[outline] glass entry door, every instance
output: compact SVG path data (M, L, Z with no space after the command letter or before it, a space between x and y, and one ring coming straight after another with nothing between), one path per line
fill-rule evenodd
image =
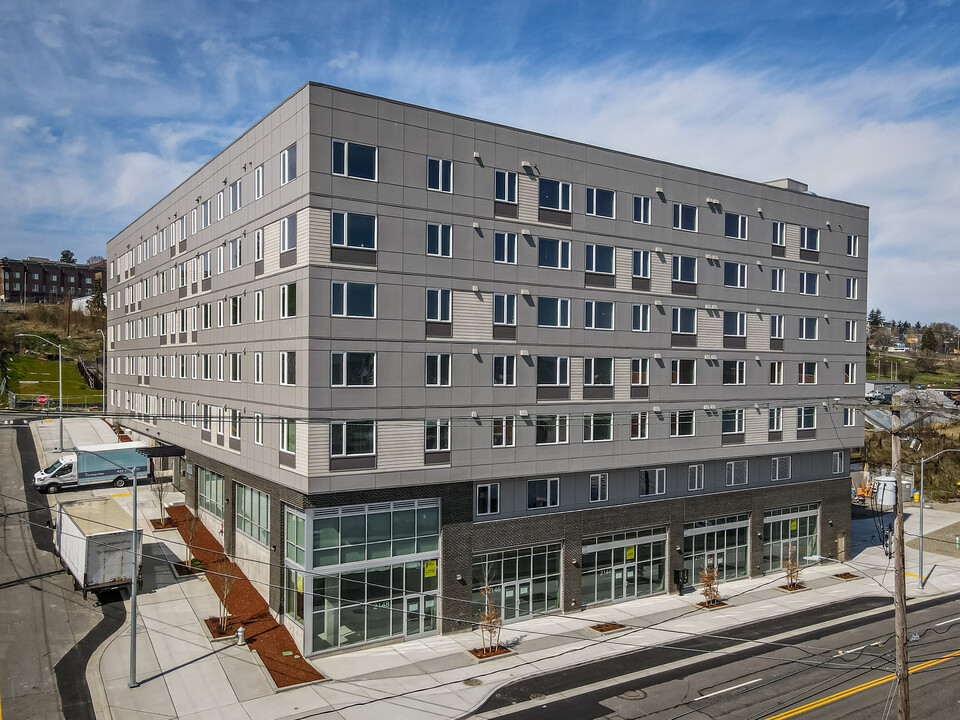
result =
M530 594L531 584L528 580L515 583L510 583L503 585L502 604L502 619L506 622L531 615Z
M411 639L435 634L437 630L437 595L411 595L404 598L404 611L405 615L404 628L404 639Z

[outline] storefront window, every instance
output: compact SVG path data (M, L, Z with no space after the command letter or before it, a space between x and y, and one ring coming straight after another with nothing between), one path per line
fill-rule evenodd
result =
M747 534L750 516L744 515L707 519L684 524L684 565L690 584L698 584L703 567L714 567L718 572L719 580L723 581L747 576Z
M763 568L765 572L782 570L784 564L793 554L793 560L801 565L808 565L814 562L802 558L818 555L818 523L819 505L815 503L764 511L764 527L763 531L764 549Z
M485 607L482 590L486 584L491 588L490 595L495 605L499 607L501 618L506 623L530 617L534 614L558 610L560 606L560 573L561 543L514 549L475 555L473 559L473 614L478 617Z
M587 605L601 602L626 600L649 595L663 591L666 571L666 527L584 538L582 560L582 604Z

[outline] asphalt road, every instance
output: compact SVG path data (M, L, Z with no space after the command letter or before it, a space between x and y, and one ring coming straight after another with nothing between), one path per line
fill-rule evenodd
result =
M770 646L717 656L630 682L611 680L607 688L528 708L503 716L522 720L569 718L578 720L607 719L692 720L716 719L735 720L785 720L793 717L808 720L873 720L897 715L894 681L894 656L892 611L888 605L867 618L832 629L803 631L784 641L785 647ZM910 631L920 636L909 644L911 717L931 720L960 718L960 596L933 599L911 608L908 620ZM580 685L574 668L566 680L568 688Z
M27 425L5 424L22 417L4 413L0 419L0 554L0 714L8 720L63 718L85 720L94 718L85 676L86 662L96 646L123 624L125 612L118 593L103 598L103 606L93 594L86 601L73 588L73 582L53 554L52 532L48 525L51 519L46 496L38 494L29 484L38 466L32 437Z

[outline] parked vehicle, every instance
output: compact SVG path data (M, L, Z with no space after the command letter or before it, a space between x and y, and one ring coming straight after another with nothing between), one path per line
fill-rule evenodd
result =
M104 497L58 503L56 508L55 547L62 564L74 578L75 590L82 590L85 599L88 592L117 588L131 584L133 553L139 554L142 542L142 530L138 529L134 541L131 516L113 498ZM139 561L136 581L141 582Z
M923 390L927 388L927 385L925 384L918 384L914 387L918 390Z
M137 451L148 446L143 442L126 442L112 444L78 447L75 451L63 455L49 467L35 473L33 483L35 488L42 492L55 493L65 487L112 482L117 487L122 487L132 480L135 472L139 479L147 479L153 473L149 459Z

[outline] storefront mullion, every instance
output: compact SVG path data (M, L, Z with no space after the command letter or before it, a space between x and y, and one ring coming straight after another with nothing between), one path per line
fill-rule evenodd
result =
M666 573L666 544L667 530L664 526L651 529L584 538L582 549L581 576L582 590L581 600L583 605L629 600L663 591Z
M764 512L764 521L763 538L764 545L763 568L765 572L780 571L792 553L794 561L802 565L814 563L803 558L819 555L819 503L813 503L804 505L773 509Z
M704 567L714 567L718 572L719 581L730 580L741 577L746 577L748 573L748 547L747 536L749 515L740 515L709 519L686 523L684 527L684 564L689 584L697 584Z

